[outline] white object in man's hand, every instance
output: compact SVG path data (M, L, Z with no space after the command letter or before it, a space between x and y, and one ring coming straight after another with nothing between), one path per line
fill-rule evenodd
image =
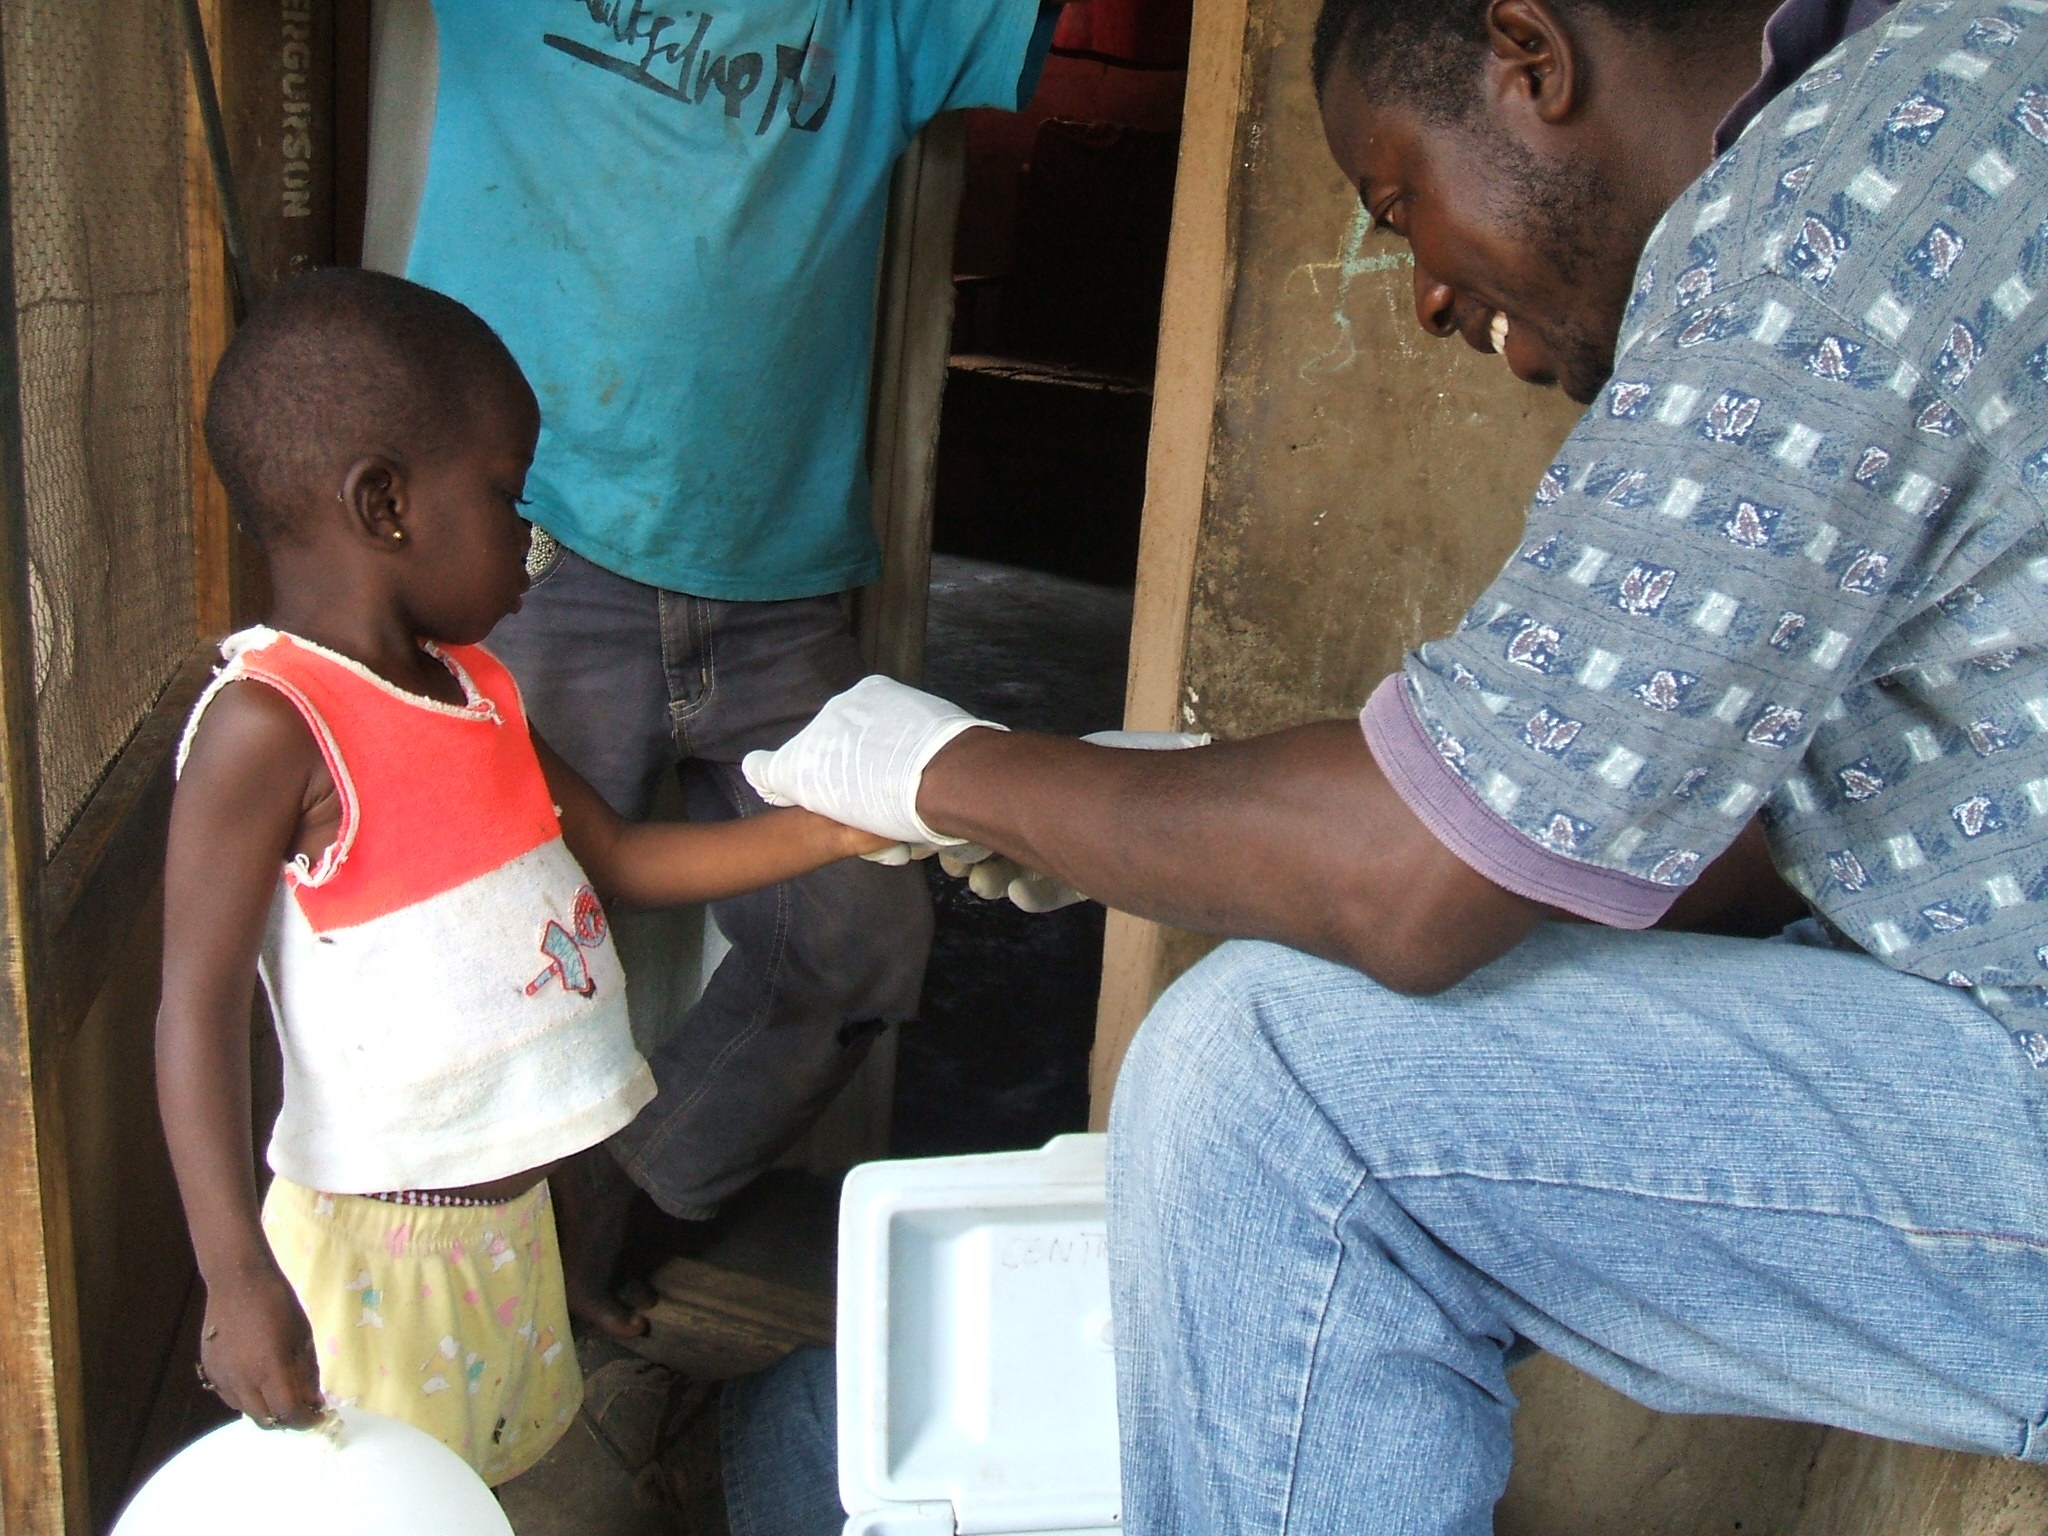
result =
M874 674L828 701L813 720L779 750L748 752L742 765L747 780L771 805L800 805L825 816L907 844L958 846L966 840L934 832L917 813L916 798L923 770L937 752L965 730L977 727L1008 729L973 716L942 699Z

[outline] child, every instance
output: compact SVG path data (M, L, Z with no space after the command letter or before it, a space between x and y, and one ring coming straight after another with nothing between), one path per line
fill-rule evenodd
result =
M518 510L540 423L535 397L496 334L461 304L393 277L338 269L295 280L255 313L223 357L207 404L206 440L235 512L265 545L276 595L270 623L226 641L227 664L196 706L182 749L168 854L165 959L157 1051L161 1110L207 1295L200 1373L228 1404L271 1426L309 1424L327 1401L355 1402L434 1432L494 1484L526 1470L561 1434L582 1400L546 1177L553 1164L619 1130L655 1092L628 1030L624 988L600 898L650 904L704 901L775 883L883 844L881 840L798 810L715 824L627 825L529 730L511 674L476 643L522 601L529 531ZM248 1019L260 969L283 1047L285 1095L267 1158L276 1176L259 1214L252 1173Z

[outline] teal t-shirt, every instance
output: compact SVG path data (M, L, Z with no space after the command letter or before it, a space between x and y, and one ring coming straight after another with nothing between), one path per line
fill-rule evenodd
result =
M544 424L529 487L532 519L593 562L650 585L727 600L784 599L844 590L880 575L864 466L877 274L890 171L912 136L937 113L974 105L1014 106L1039 10L1034 0L744 0L696 11L624 0L436 0L440 58L434 129L407 275L468 303L503 336L537 392Z

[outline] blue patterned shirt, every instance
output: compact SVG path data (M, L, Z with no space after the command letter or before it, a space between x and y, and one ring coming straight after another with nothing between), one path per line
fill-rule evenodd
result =
M1365 711L1373 751L1405 799L1459 854L1507 889L1613 924L1647 927L1761 809L1779 870L1839 932L1897 969L1972 990L2047 1064L2048 932L2048 281L2048 0L1917 0L1845 41L1772 101L1666 214L1642 255L1612 378L1536 489L1521 547L1454 636L1422 646Z

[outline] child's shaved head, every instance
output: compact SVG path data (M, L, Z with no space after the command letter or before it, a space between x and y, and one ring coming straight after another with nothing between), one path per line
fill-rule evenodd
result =
M267 542L290 535L296 515L361 457L380 453L405 466L441 451L470 425L475 412L498 391L528 403L532 399L517 364L496 333L470 309L446 296L391 275L334 267L296 278L279 287L248 317L223 355L209 390L204 429L209 454L237 519L251 535Z

